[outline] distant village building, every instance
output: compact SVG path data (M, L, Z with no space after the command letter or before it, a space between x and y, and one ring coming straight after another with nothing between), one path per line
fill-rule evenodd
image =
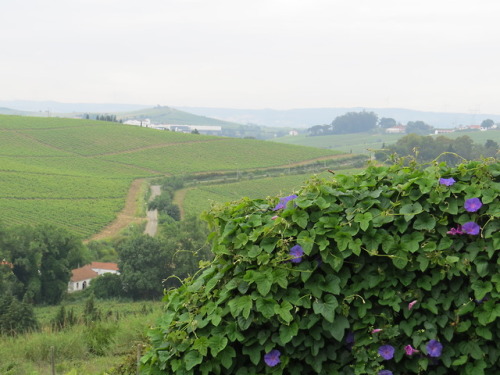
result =
M153 125L153 128L160 130L168 130L176 132L190 133L196 130L201 134L208 135L220 135L222 132L222 126L206 125L195 125L173 124L160 124L158 125Z
M435 129L435 132L434 132L436 135L441 134L451 133L455 132L455 129Z
M296 130L290 130L289 133L290 136L298 136L299 134L300 133Z
M401 134L406 132L406 126L399 124L399 125L392 127L386 129L385 132L391 134Z
M151 127L151 123L150 119L144 119L142 120L128 120L123 122L123 124L130 125L145 127Z
M116 263L100 262L92 262L91 264L72 270L72 275L70 281L68 285L68 293L83 290L89 286L92 280L101 275L108 273L119 274L118 266Z

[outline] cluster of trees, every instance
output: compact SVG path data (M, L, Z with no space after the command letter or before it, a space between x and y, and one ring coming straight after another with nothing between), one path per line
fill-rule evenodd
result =
M307 129L310 136L317 136L337 134L344 134L364 132L368 132L378 128L385 129L397 126L398 122L394 119L385 117L378 119L378 116L373 112L361 111L363 112L349 112L344 115L336 117L331 124L325 125L316 125ZM410 134L429 135L434 131L434 127L422 121L409 121L406 126L406 134ZM494 121L490 119L486 119L481 122L481 127L485 128L489 128L494 125Z
M117 119L116 115L102 114L89 114L87 113L83 115L84 120L85 119L94 119L99 121L118 122L122 123L122 120L117 120Z
M386 161L392 153L400 157L414 154L419 162L427 162L433 160L442 154L440 160L445 161L450 165L454 165L460 163L463 159L470 160L477 160L484 157L499 157L499 147L498 143L492 140L487 140L484 145L474 143L472 139L466 135L453 139L442 136L434 137L415 134L410 134L399 139L396 143L383 148L385 149L375 154L376 159L382 161Z
M160 217L160 222L168 221L168 216L178 222L181 218L180 209L177 205L173 203L173 198L175 191L183 188L184 184L183 179L176 177L172 177L164 180L162 184L162 190L161 194L148 203L148 210L158 210Z
M90 255L80 240L65 230L45 225L35 226L23 226L8 228L0 225L0 334L14 334L37 328L37 322L32 308L33 304L55 304L59 303L67 291L72 269L88 262Z
M327 135L332 134L345 134L371 131L377 127L378 117L374 112L369 112L363 111L361 112L349 112L344 115L335 118L330 125L316 125L308 129L307 130L311 136Z
M33 304L56 304L60 302L66 292L71 275L71 270L89 262L89 254L80 239L63 229L45 225L37 226L23 226L8 228L0 227L0 258L4 259L0 272L0 294L13 296L18 300Z
M92 281L89 291L94 293L97 298L105 298L128 297L134 299L154 299L162 296L164 289L179 286L182 280L193 275L198 271L200 261L205 261L211 258L211 251L206 242L208 231L206 224L196 217L192 217L179 221L172 221L161 227L157 237L152 237L142 234L135 234L118 239L114 245L119 256L118 264L120 271L120 275L110 274L104 275Z

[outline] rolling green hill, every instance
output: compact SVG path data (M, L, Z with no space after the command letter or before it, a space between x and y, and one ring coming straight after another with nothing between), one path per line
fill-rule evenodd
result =
M149 118L152 122L159 123L163 123L181 125L210 125L231 126L240 125L230 122L193 114L165 106L156 106L156 107L129 112L119 113L117 117L122 120L133 119L144 119Z
M113 220L118 212L123 208L128 190L132 181L138 178L147 178L171 175L201 174L235 170L242 171L259 168L271 168L328 158L339 158L339 152L260 141L176 133L99 121L56 118L43 118L0 115L0 221L7 225L45 223L61 226L87 239Z

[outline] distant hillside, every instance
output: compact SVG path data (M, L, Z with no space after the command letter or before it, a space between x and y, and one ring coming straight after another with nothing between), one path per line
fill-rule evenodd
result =
M121 113L118 114L118 118L123 120L134 119L144 119L149 118L152 122L157 123L187 125L210 125L231 126L240 125L235 123L221 120L198 115L179 110L165 106L157 106L153 108L143 109L131 112Z
M25 115L29 114L29 112L16 110L14 109L2 107L0 107L0 114L9 115Z
M100 121L47 117L10 116L0 115L0 222L5 225L45 223L63 227L86 238L99 231L114 219L123 207L131 182L137 179L172 175L209 174L218 176L223 173L240 173L258 169L289 170L291 164L317 164L326 167L327 162L352 158L330 150L274 143L256 140L186 134Z
M178 107L181 109L196 114L244 124L255 124L263 126L290 127L306 128L314 125L329 124L338 116L343 115L348 112L371 111L375 112L379 117L388 117L393 118L397 121L405 124L409 121L416 121L420 120L438 128L445 128L454 127L460 125L470 125L479 124L485 119L491 119L496 122L500 122L500 115L490 114L429 112L395 108L370 108L364 107L342 108L313 108L284 110L264 109L241 109L219 108L187 107Z

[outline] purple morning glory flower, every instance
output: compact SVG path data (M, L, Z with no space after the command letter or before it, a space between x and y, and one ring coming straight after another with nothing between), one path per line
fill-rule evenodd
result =
M440 177L439 182L442 185L449 186L453 185L456 181L452 178L441 178Z
M467 212L475 212L479 210L482 206L482 203L480 199L478 198L471 198L466 200L464 206Z
M441 356L442 351L443 347L441 343L436 340L430 340L426 347L428 355L431 357L437 358Z
M301 246L299 245L294 245L290 250L290 256L292 256L291 262L294 263L299 263L302 261L302 257L304 254L304 252Z
M267 365L271 367L273 367L280 363L280 356L281 354L279 350L275 349L273 350L272 350L268 353L264 355L264 360Z
M468 222L462 225L462 229L463 233L471 235L478 235L480 231L480 226L474 222Z
M287 203L292 200L298 197L298 196L294 194L289 196L280 198L280 200L278 204L273 208L273 211L275 211L286 208Z
M388 370L384 370L386 369L380 371L379 370L378 375L393 375L392 371Z
M389 345L384 345L380 347L379 347L378 351L379 355L383 357L385 360L389 360L393 358L395 350L393 346Z

